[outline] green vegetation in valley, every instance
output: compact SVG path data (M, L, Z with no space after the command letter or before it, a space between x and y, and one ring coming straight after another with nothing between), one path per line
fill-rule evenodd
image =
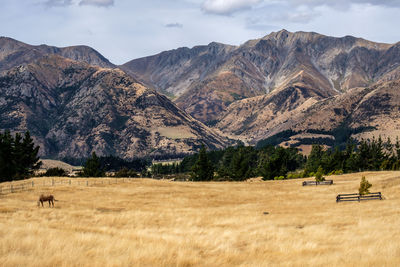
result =
M240 145L222 150L205 152L203 147L200 161L200 154L197 154L185 157L180 163L176 163L169 165L153 165L152 169L153 173L162 174L163 170L169 174L180 173L192 173L192 179L198 180L204 176L199 173L204 172L210 173L213 169L213 180L220 180L241 181L253 177L262 176L264 180L279 180L315 176L317 181L324 181L324 175L339 174L372 170L396 170L400 169L400 143L398 138L394 144L389 139L384 143L380 137L378 139L366 140L362 139L358 144L353 139L349 139L344 149L342 149L338 146L332 149L325 149L324 146L317 144L313 145L309 156L305 157L300 154L297 148L284 148L277 146L267 146L260 148ZM204 167L200 168L199 162L204 162L200 165ZM206 180L211 180L208 175ZM204 164L209 161L212 164Z
M99 159L96 154L97 153L93 152L91 157L87 160L84 166L84 167L80 173L80 176L87 177L101 177L105 176L105 171L101 167Z
M42 176L48 176L46 177L56 176L60 177L61 176L66 176L68 175L66 170L63 169L59 167L53 167L55 168L51 168L46 171Z

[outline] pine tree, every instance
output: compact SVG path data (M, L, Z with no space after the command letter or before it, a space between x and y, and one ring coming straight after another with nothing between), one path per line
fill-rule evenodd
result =
M307 161L306 166L306 171L309 172L316 172L318 168L318 167L322 165L322 159L324 155L323 147L320 145L312 145L312 149Z
M214 176L214 169L212 164L207 155L206 149L204 145L203 144L199 152L198 158L194 165L193 164L191 176L194 181L208 181L213 180Z
M365 176L362 176L361 183L360 181L359 193L360 195L364 195L369 193L369 188L373 187L372 186L368 181L369 180L366 180Z
M86 162L82 171L82 176L87 177L101 177L105 176L105 174L103 170L101 168L99 159L94 151L91 156Z
M9 131L5 131L4 133L0 133L0 178L2 182L5 181L10 181L13 179L15 172L15 165L13 143L13 139Z
M32 174L34 170L40 168L41 164L39 160L38 154L39 150L39 146L35 146L33 140L30 136L29 131L25 133L24 140L19 133L15 134L14 139L9 131L5 131L2 135L0 132L0 181L8 181L20 179L23 179L27 177Z
M19 153L23 154L19 157L19 163L26 169L23 169L23 175L30 175L34 172L32 171L39 169L42 164L39 160L38 154L40 146L35 146L33 140L30 135L29 131L26 131L24 137L22 141L22 152ZM19 152L16 146L16 153L18 153Z
M324 171L322 167L320 166L319 166L315 175L315 179L317 183L318 182L325 181L325 178L323 176Z

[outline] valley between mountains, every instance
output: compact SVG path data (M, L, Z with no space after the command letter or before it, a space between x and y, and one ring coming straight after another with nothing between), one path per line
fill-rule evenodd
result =
M0 130L10 130L14 132L29 130L41 148L41 155L55 158L87 156L93 151L101 155L114 155L126 158L167 154L174 155L194 152L204 143L209 149L218 149L234 144L239 140L251 145L280 133L288 133L286 145L300 146L306 137L318 136L327 139L335 138L334 132L338 129L347 129L354 139L381 135L393 137L400 136L400 43L390 44L377 43L350 36L336 38L309 32L290 32L283 30L236 46L217 43L189 48L180 48L144 58L131 60L120 66L114 65L92 48L84 46L60 48L45 45L33 46L5 37L0 37Z

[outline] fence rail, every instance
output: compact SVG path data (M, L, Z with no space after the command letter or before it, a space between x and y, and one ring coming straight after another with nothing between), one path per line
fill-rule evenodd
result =
M314 185L331 185L333 184L333 180L327 180L323 181L303 181L302 184L303 186Z
M56 186L60 185L89 186L109 185L114 184L128 182L136 178L90 178L86 179L78 178L53 178L51 179L34 178L22 181L18 181L8 182L0 184L0 195L22 192L32 190L35 188L44 187Z
M371 193L363 195L357 194L358 193L352 194L341 194L337 195L336 200L336 202L349 201L355 201L372 200L377 199L382 200L382 196L381 192L373 192L375 193Z

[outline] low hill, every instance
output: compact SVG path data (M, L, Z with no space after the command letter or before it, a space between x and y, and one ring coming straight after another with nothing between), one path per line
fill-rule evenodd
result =
M72 173L74 169L75 170L83 168L80 166L73 166L67 163L57 160L45 159L41 159L42 165L39 171L43 171L43 172L51 168L60 168L64 169L67 173Z

